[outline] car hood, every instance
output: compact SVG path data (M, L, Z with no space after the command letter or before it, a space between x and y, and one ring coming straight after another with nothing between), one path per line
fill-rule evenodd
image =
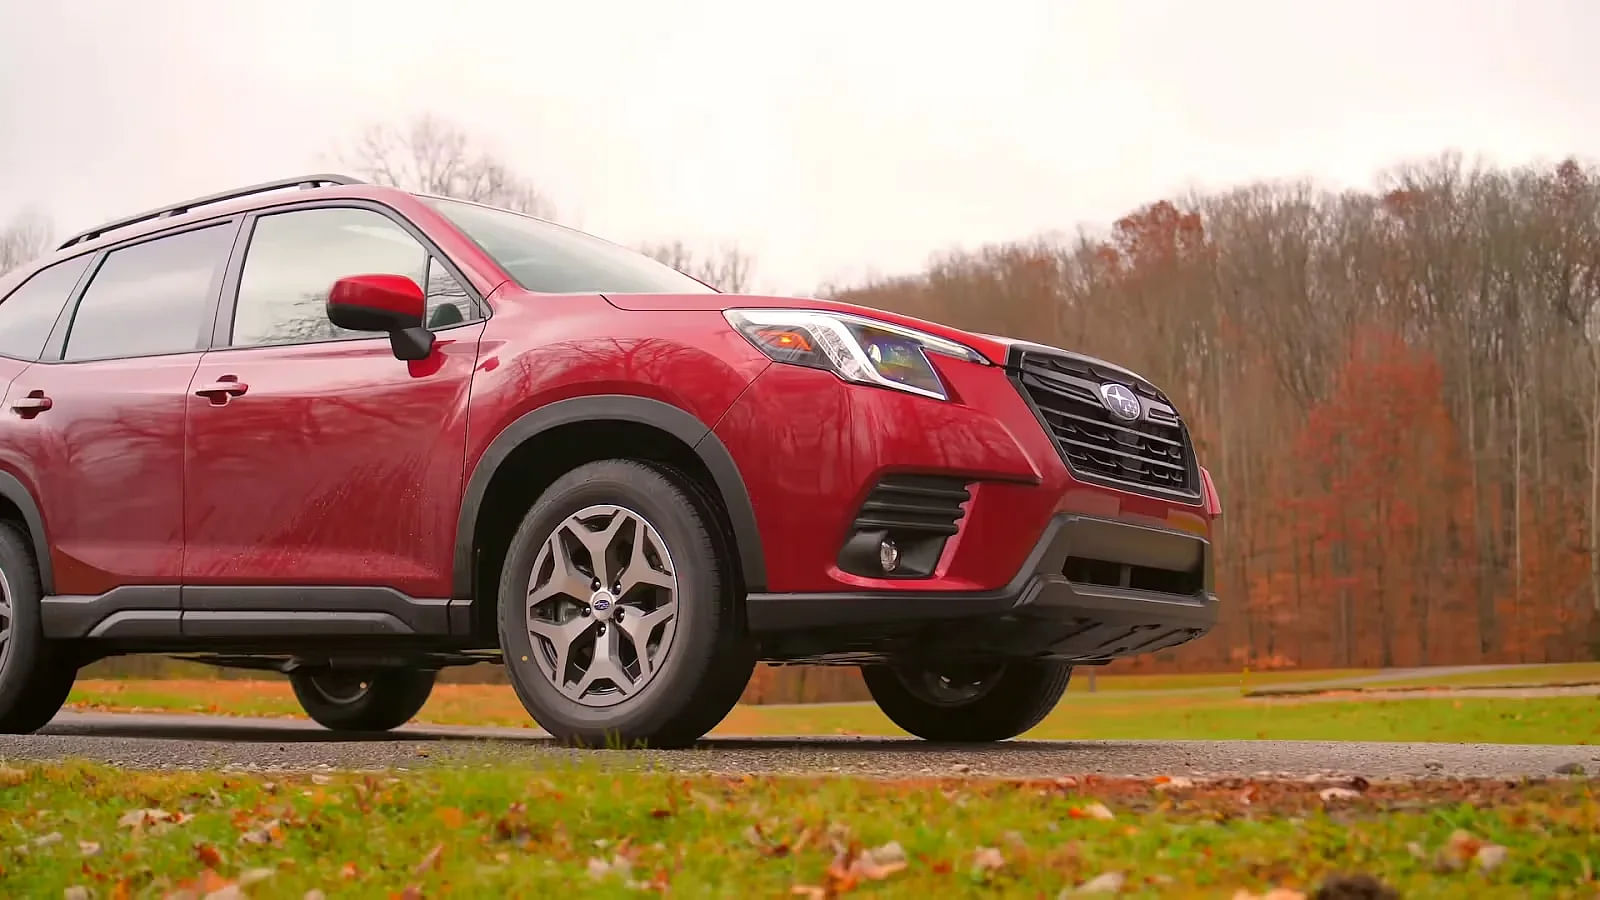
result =
M1147 379L1121 366L1075 352L1023 340L955 328L944 324L873 307L824 299L723 293L669 294L611 293L603 295L608 302L621 309L648 311L721 311L733 308L796 308L849 313L921 330L936 336L965 344L996 365L1006 365L1009 349L1031 350L1070 355L1101 369L1147 383Z

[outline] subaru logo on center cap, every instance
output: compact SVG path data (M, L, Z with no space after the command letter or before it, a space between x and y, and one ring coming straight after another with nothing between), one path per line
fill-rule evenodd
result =
M1142 410L1140 402L1133 392L1123 385L1116 383L1105 383L1100 386L1100 394L1104 404L1113 417L1127 421L1132 421L1138 418Z

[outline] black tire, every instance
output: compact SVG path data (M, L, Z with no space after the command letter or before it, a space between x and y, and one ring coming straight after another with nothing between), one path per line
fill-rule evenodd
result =
M584 747L682 747L692 745L727 715L747 685L755 665L755 652L736 615L732 553L718 526L713 501L678 471L632 460L612 459L584 464L556 480L531 507L511 541L498 588L498 631L509 680L531 718L560 742ZM621 506L644 518L658 533L672 559L677 585L677 617L673 643L657 674L634 695L605 708L584 705L561 693L531 657L535 649L528 629L526 602L533 566L543 544L561 523L581 509L600 504Z
M3 578L3 600L10 610L9 615L0 613L0 628L7 631L5 643L0 648L0 734L30 734L47 724L62 707L75 680L77 667L64 648L43 638L40 602L42 591L36 560L29 541L13 522L0 522L0 574Z
M926 740L942 742L993 742L1015 737L1034 727L1056 706L1067 687L1072 671L1071 664L1048 661L1014 661L1000 664L996 672L983 679L983 686L972 699L936 699L929 690L914 688L919 678L932 674L916 668L897 670L889 666L863 666L860 672L873 699L888 718L905 731Z
M374 672L351 673L319 671L291 673L290 680L295 694L302 707L312 719L327 728L339 731L388 731L409 721L425 704L435 683L436 673L431 670L386 669Z

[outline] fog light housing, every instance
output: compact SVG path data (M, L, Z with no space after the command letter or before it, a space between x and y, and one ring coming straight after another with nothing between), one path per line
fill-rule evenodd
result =
M891 538L885 537L881 542L879 548L879 564L885 574L892 573L899 567L900 555L898 547Z

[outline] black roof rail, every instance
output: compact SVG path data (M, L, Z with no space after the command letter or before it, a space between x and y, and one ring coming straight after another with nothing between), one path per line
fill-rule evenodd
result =
M303 176L276 180L204 196L112 221L75 235L64 242L58 249L64 249L101 236L111 231L154 219L170 217L186 213L197 207L240 198L260 193L294 187L306 189L327 185L352 185L365 183L358 179L338 174L314 174Z

